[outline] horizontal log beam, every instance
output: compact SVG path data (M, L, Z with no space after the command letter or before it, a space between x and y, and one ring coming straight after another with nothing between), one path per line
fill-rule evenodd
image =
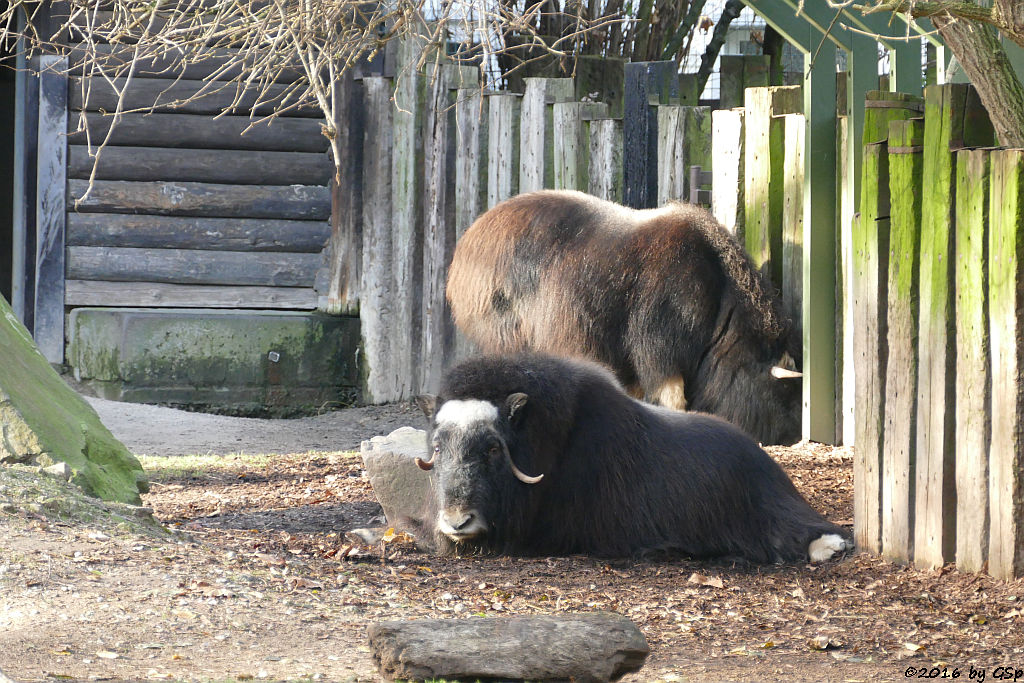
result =
M286 287L313 287L316 269L321 266L322 258L319 254L224 252L192 250L91 247L68 247L66 279L216 285L252 285Z
M330 234L329 222L323 221L301 221L266 219L211 218L124 214L72 213L67 214L67 245L172 249L196 249L230 251L320 253Z
M65 298L67 306L181 307L214 308L253 308L303 310L314 310L317 303L317 294L313 289L292 287L234 286L215 286L151 283L90 281L86 280L67 280Z
M86 145L69 145L68 150L68 177L76 179L88 179L96 164L96 178L106 180L151 181L186 181L251 185L288 184L311 185L328 185L334 167L325 153L235 150L197 149L172 149L148 147L107 147L100 153L98 165Z
M328 148L328 142L321 132L321 121L309 118L281 117L262 121L246 116L226 116L215 118L205 115L193 115L182 113L124 114L110 135L109 145L132 145L152 147L228 149L303 152L325 152ZM73 145L98 144L106 138L113 119L112 115L95 112L87 112L69 117L68 143Z
M322 186L304 186L234 185L186 182L165 182L95 181L88 196L80 200L89 188L88 180L68 180L68 211L122 213L140 213L213 217L264 218L310 220L327 220L330 215L330 189Z
M198 80L177 80L136 78L128 89L121 105L121 112L172 111L193 114L218 114L222 113L268 115L281 108L281 102L292 86L271 84L260 90L252 90L239 94L234 83L226 82L210 82ZM113 79L114 86L101 78L72 77L69 90L69 108L74 111L86 110L112 112L118 110L118 91L124 87L125 78ZM288 110L285 115L322 118L323 114L313 105Z

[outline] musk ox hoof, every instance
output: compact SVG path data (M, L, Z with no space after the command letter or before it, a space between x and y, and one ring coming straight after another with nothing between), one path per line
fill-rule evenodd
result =
M809 548L810 561L813 563L822 562L831 558L835 553L840 552L853 546L848 541L838 534L825 534L810 543Z

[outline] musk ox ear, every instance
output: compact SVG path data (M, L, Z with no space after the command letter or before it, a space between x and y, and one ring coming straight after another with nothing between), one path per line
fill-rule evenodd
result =
M522 416L522 409L526 404L528 400L528 394L516 392L509 395L506 400L506 408L509 421L513 423L518 422Z
M415 396L415 401L417 405L428 419L433 419L437 405L437 397L429 394Z

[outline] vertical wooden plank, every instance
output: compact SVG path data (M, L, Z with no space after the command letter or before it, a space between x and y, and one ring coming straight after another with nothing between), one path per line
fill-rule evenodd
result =
M657 203L658 161L658 122L656 105L677 102L679 85L676 62L672 61L658 62L637 62L625 64L623 138L625 148L630 150L630 154L624 156L623 184L624 204L634 208L651 208Z
M684 201L687 195L688 166L686 162L686 150L685 121L688 108L676 105L663 105L656 107L658 140L656 157L657 169L657 205L661 206L670 201Z
M967 124L970 109L981 105L970 95L971 87L963 83L926 88L925 101L924 176L929 181L923 186L919 341L917 502L914 561L917 566L924 568L937 567L955 558L955 461L954 457L955 357L955 323L953 314L954 238L955 149L964 146L965 136L974 134Z
M783 304L786 313L794 322L798 329L802 329L802 297L804 209L803 184L806 122L803 114L788 114L782 116L784 145L782 183L783 198L781 236L781 261L782 269L781 288Z
M322 311L333 314L354 314L358 312L362 232L362 182L364 106L361 81L356 81L348 70L336 85L336 117L335 126L339 140L339 147L344 155L344 168L338 169L332 183L331 237L328 244L329 256L329 282L325 300L318 306Z
M720 60L720 105L721 109L739 108L744 106L744 90L749 87L764 87L769 86L769 67L770 57L762 55L721 55Z
M574 102L554 103L552 116L553 128L553 189L584 189L589 165L589 148L583 116L585 104Z
M805 144L804 226L803 363L803 437L826 443L837 441L835 408L836 398L836 311L835 290L837 277L835 208L836 174L835 144L836 134L836 101L835 46L826 40L811 54L804 55L806 75L803 96L803 112L807 120ZM746 229L750 230L750 217L748 213ZM748 160L752 151L748 148Z
M784 155L784 122L778 115L800 112L800 86L780 86L763 88L750 88L746 89L744 129L745 168L744 217L745 245L758 269L767 266L773 282L781 286L782 270L781 254L782 244L783 171Z
M394 356L389 360L393 365L388 375L392 383L388 401L417 393L421 331L423 208L423 153L425 90L424 75L415 68L424 47L420 40L411 38L399 42L396 58L397 63L393 89L393 131L394 147L382 152L393 157L390 182L394 256L392 276L393 300L388 302L392 315L389 322L393 327Z
M31 333L34 328L35 294L36 212L36 164L39 120L38 111L39 92L37 70L37 58L27 59L22 50L15 59L18 69L15 75L16 83L14 155L13 211L12 298L11 304L14 313ZM19 17L19 22L25 21Z
M520 110L520 99L517 95L501 93L489 95L486 99L488 111L487 168L487 209L519 192Z
M62 363L64 358L64 282L66 198L66 141L68 84L66 76L67 63L65 57L41 56L40 61L39 90L39 116L37 150L36 201L37 234L36 241L35 316L33 334L39 349L50 363Z
M957 152L956 173L956 220L955 225L956 257L956 404L955 408L956 562L959 569L969 572L981 572L987 558L989 530L988 461L990 430L990 394L991 382L988 337L988 272L989 154L988 150L962 150Z
M992 189L989 251L990 255L990 335L992 366L991 445L989 452L990 535L989 552L989 572L996 577L1010 579L1024 575L1024 236L1024 153L1020 150L998 150L991 153L991 183Z
M623 202L623 166L622 121L618 119L594 120L591 125L590 148L590 177L587 191L595 196L619 203Z
M394 336L396 294L393 273L397 254L393 250L393 235L398 238L398 226L393 225L392 164L393 135L391 94L392 88L390 79L375 77L364 79L366 110L363 164L364 192L362 205L363 241L360 290L360 312L365 370L365 398L368 403L380 403L394 400L398 392L396 366L391 340Z
M487 181L485 160L483 154L488 145L486 122L485 98L479 88L466 88L457 91L455 116L456 120L455 199L455 223L456 241L484 209L487 198ZM473 354L476 348L461 332L455 329L452 361L463 359Z
M875 553L881 552L883 445L888 347L887 342L887 315L889 252L889 159L886 144L882 142L864 146L863 174L860 215L855 218L852 232L853 270L852 276L853 340L853 358L857 366L856 383L854 473L854 538L858 548Z
M712 113L712 214L721 224L741 241L745 241L744 222L745 194L744 123L745 109L730 109L728 110L717 110Z
M891 206L887 303L888 352L885 384L882 489L882 554L890 559L907 563L912 557L916 483L915 472L917 445L918 310L921 227L921 192L924 162L920 147L923 139L923 123L919 120L890 122L888 159L891 197L898 198Z
M552 105L556 102L567 102L573 98L573 80L567 78L557 79L527 78L521 113L520 144L520 169L519 186L520 192L528 192L553 187L553 110Z
M428 93L425 111L424 170L424 208L422 316L420 363L420 385L414 391L435 393L440 389L441 375L451 351L452 333L448 323L450 318L444 293L447 267L454 244L454 205L451 181L454 175L453 138L450 131L450 120L454 115L450 86L453 81L453 66L441 64L428 69Z

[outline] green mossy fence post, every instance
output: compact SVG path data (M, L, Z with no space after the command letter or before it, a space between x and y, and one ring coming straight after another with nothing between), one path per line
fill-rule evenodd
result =
M782 188L783 198L781 236L782 240L781 248L782 276L779 283L785 312L795 324L798 330L802 330L802 299L804 216L804 190L803 186L806 120L802 114L786 114L781 116L784 142Z
M857 401L855 406L856 444L854 462L854 537L858 548L876 553L881 551L882 479L882 447L887 349L887 287L889 236L889 176L887 144L883 141L864 146L863 175L860 214L855 217L852 231L853 265L853 346Z
M745 98L745 206L744 217L745 245L758 269L767 264L773 283L782 284L782 235L784 140L785 122L780 115L802 112L801 91L800 86L778 86L763 88L747 88Z
M769 67L770 57L759 55L722 55L720 59L720 105L722 109L730 109L744 106L744 92L746 88L755 87L766 87L770 85L769 78Z
M694 164L706 169L710 166L711 146L710 110L705 107L670 105L657 106L658 126L658 159L657 202L659 206L671 201L688 201L690 196L689 179L689 168Z
M957 152L955 224L956 256L955 260L956 358L955 456L956 504L956 564L961 571L976 572L982 571L987 558L989 529L988 463L990 434L991 384L988 332L988 234L990 187L989 150L962 150Z
M888 342L888 283L890 264L890 181L887 143L890 122L909 119L924 112L922 98L900 93L869 91L866 96L863 134L864 152L860 215L855 219L852 234L852 271L853 324L847 334L852 335L856 400L855 404L854 509L854 533L858 547L877 553L882 550L883 460L885 427Z
M955 150L967 144L966 137L974 136L974 142L992 144L991 132L986 142L979 129L981 105L973 88L964 84L947 84L925 88L924 176L928 181L923 185L920 293L917 441L914 563L920 568L935 568L955 558L955 393L955 322L953 313L955 170Z
M1024 575L1024 384L1020 381L1024 370L1024 150L998 150L991 153L991 200L989 293L990 339L992 360L991 447L989 453L989 483L991 526L989 550L989 572L996 577L1010 579Z
M891 204L887 294L887 330L888 346L886 368L884 409L885 417L882 465L882 554L892 560L907 562L912 556L915 484L914 474L916 445L918 349L917 344L921 194L923 166L922 142L924 133L921 120L890 121L888 155L890 187L890 196L900 200Z

